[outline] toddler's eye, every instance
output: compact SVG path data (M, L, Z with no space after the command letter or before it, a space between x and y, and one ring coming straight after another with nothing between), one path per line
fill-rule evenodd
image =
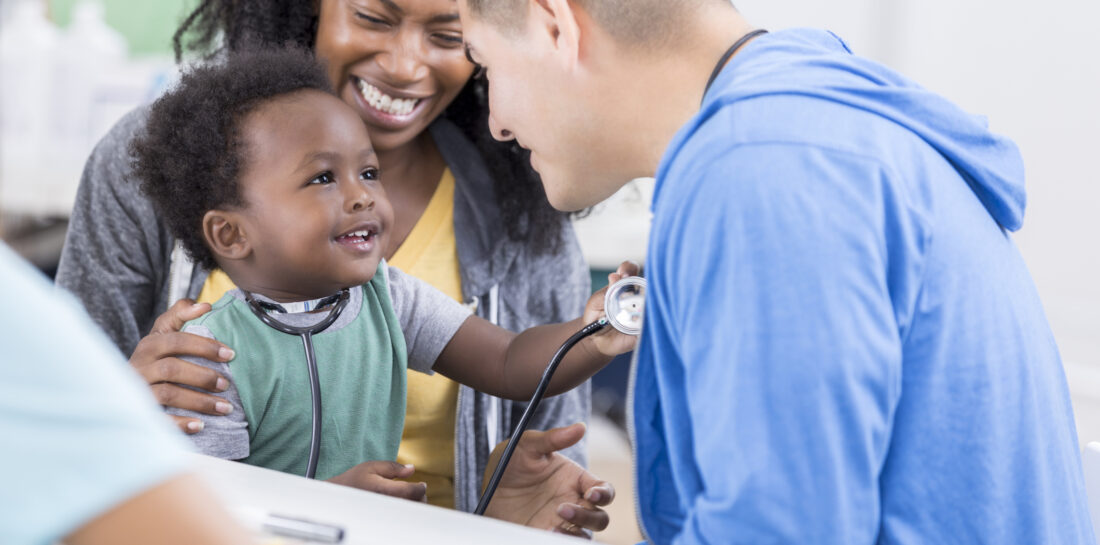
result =
M361 179L366 180L380 180L380 172L378 168L374 167L369 167L360 173Z
M330 172L324 172L307 182L307 185L318 185L335 183L335 176Z

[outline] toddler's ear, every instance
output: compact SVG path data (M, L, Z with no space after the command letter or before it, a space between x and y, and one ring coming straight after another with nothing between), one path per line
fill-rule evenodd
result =
M204 216L202 225L205 241L215 256L231 260L238 260L246 258L251 252L251 246L243 228L240 216L236 212L220 210L210 210Z

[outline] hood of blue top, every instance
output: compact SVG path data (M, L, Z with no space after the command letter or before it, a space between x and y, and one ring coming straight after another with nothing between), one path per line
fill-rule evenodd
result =
M967 113L949 101L876 62L855 56L844 42L832 32L807 29L792 29L765 35L749 43L723 71L704 100L700 118L730 102L778 94L803 96L832 101L870 112L907 128L937 150L963 177L991 215L1003 227L1014 232L1022 226L1026 203L1024 163L1018 149L1012 141L991 132L985 117ZM778 55L790 62L769 62Z

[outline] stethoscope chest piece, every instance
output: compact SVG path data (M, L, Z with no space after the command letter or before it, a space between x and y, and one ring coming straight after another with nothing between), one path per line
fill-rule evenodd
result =
M643 277L631 276L622 279L610 286L605 295L605 312L610 325L622 333L629 335L639 335L641 331L645 305L646 281Z

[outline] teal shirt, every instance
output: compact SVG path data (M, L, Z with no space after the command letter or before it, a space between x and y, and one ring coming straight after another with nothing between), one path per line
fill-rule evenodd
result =
M383 266L373 279L359 288L363 303L356 309L350 303L344 312L357 312L350 324L341 320L325 331L313 336L322 398L322 441L316 477L328 480L362 462L373 460L394 460L404 424L407 357L406 343L391 302ZM228 364L247 420L249 451L245 463L289 473L305 475L310 441L312 409L308 373L302 338L279 332L261 322L234 290L221 298L209 313L188 324L207 328L218 340L236 349L236 357ZM319 311L318 321L327 314Z

